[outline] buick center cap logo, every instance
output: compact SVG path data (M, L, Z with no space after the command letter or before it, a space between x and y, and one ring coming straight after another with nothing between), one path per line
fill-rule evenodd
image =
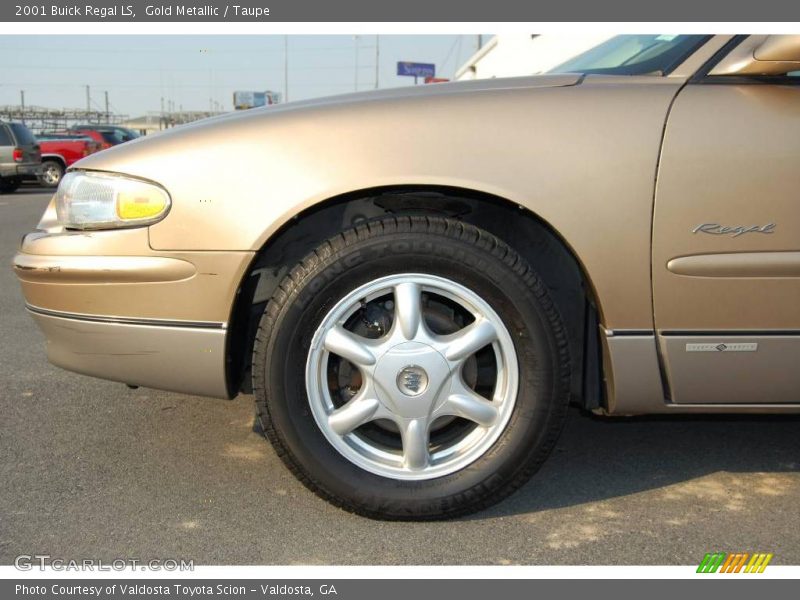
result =
M408 396L417 396L424 392L428 384L428 375L423 368L415 365L411 365L402 369L397 376L397 386L402 393Z

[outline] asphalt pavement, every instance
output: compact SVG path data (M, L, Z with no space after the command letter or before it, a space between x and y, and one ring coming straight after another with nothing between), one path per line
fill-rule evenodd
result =
M707 551L774 552L773 564L800 564L800 419L793 417L690 417L603 419L574 411L555 451L540 473L518 493L490 510L456 521L429 523L391 523L368 520L336 509L310 493L287 472L255 425L251 396L223 401L123 386L62 371L46 363L43 338L26 312L10 263L22 235L34 227L50 196L39 189L25 188L14 194L0 196L0 564L9 564L19 554L45 554L66 559L135 557L193 559L196 564L698 564Z

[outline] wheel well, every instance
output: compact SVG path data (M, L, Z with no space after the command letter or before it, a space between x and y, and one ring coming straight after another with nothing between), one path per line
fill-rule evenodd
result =
M61 164L62 168L66 168L66 162L61 156L57 155L42 155L42 162L49 160L50 161L56 162Z
M329 200L296 216L265 243L256 255L239 288L229 324L227 359L229 390L232 396L241 391L250 392L250 359L258 323L269 298L288 271L311 250L330 237L363 221L390 215L436 215L459 219L479 227L500 238L530 262L545 282L569 332L572 369L571 395L574 403L589 410L603 405L599 335L599 308L591 283L571 249L549 225L525 208L501 198L460 188L421 186L364 190Z

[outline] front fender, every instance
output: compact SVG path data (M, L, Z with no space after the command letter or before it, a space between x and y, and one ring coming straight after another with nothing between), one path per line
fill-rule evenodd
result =
M578 85L544 86L494 85L462 93L384 95L369 100L310 103L304 106L203 122L146 141L126 144L78 165L105 170L118 170L163 183L173 196L173 209L166 219L150 228L150 245L157 250L257 250L294 215L329 199L359 189L400 185L432 185L464 188L499 196L527 208L549 224L567 241L591 278L603 307L606 328L653 329L650 278L650 237L655 174L664 123L670 102L682 83L661 78L598 79Z

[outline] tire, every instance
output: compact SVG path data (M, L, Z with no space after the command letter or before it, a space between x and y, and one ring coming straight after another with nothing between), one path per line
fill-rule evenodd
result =
M327 240L292 269L267 304L259 326L253 352L253 388L262 429L287 467L312 491L340 508L371 518L393 520L426 520L456 517L489 507L515 491L538 470L557 441L568 411L570 369L567 338L560 316L539 276L518 254L489 233L458 221L437 217L393 217L368 222ZM370 410L373 420L350 430L364 416L355 409L357 399ZM486 330L489 343L465 358L461 357L484 342L477 332ZM348 303L367 294L351 311ZM339 387L340 378L358 383ZM363 357L360 348L365 347L375 355ZM330 415L347 404L349 412ZM350 341L337 346L343 334Z
M65 171L64 167L60 162L53 160L44 160L42 163L42 173L40 178L40 182L44 187L53 188L57 187Z
M0 193L13 193L19 188L21 184L21 180L17 178L4 178L0 180Z

